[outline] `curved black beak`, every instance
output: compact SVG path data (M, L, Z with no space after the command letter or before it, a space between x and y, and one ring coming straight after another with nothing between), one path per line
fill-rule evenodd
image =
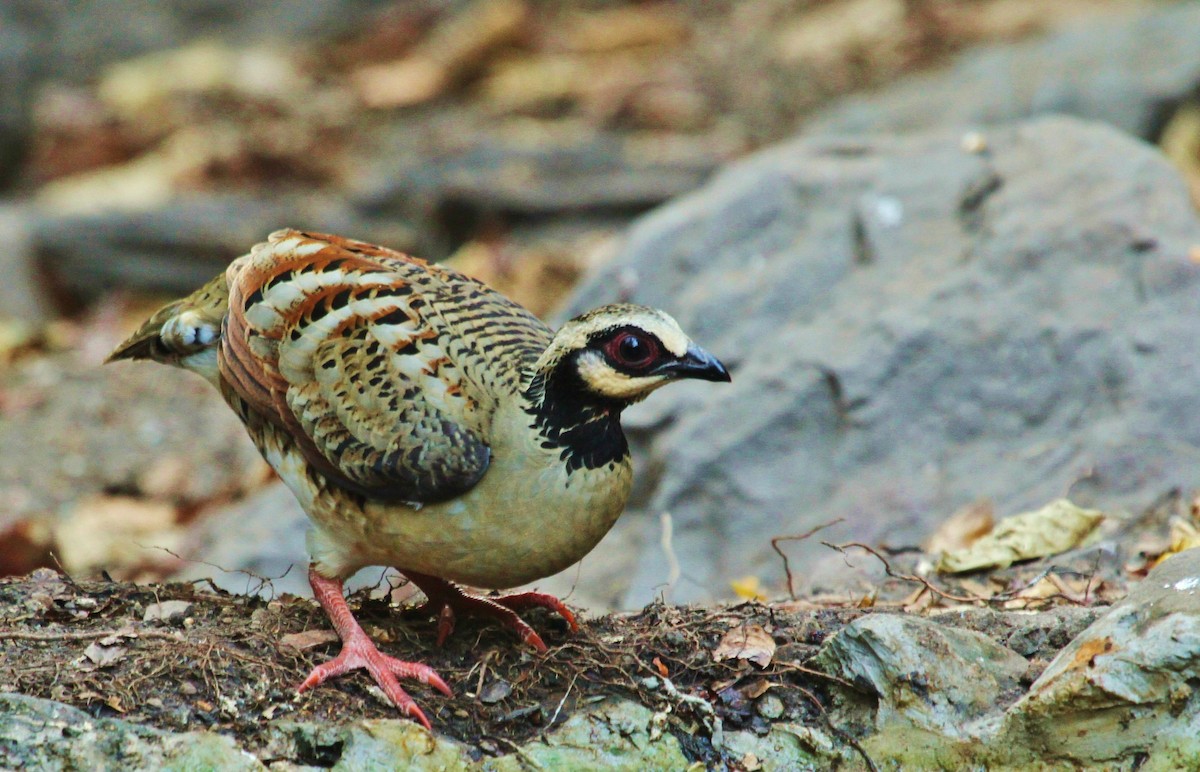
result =
M677 378L690 378L718 382L730 382L731 378L729 372L719 360L707 351L693 344L689 346L683 357L665 363L654 369L654 374L665 374Z

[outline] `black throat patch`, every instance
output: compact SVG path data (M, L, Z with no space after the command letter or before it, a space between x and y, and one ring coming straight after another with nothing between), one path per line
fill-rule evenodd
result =
M560 458L565 462L568 475L579 469L595 469L624 460L628 455L628 445L620 423L620 414L626 403L600 399L586 390L576 371L573 359L568 357L547 374L537 374L526 392L528 404L525 410L534 418L531 427L540 432L543 448L561 449Z

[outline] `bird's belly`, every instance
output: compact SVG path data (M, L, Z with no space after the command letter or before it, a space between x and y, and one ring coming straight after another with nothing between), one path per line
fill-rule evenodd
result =
M365 565L382 565L424 573L478 587L499 589L534 581L564 569L584 557L610 529L623 510L631 484L629 460L595 470L579 469L570 474L558 460L518 458L509 464L496 458L482 480L471 490L449 501L422 505L364 500L322 483L296 453L277 452L267 443L263 454L297 496L316 528L309 542L312 560L328 575L344 576Z
M523 477L519 485L512 484L513 476L488 474L472 491L451 501L412 510L406 507L392 508L382 504L368 505L368 513L374 508L381 516L366 519L379 525L374 529L385 548L380 556L385 563L480 587L503 588L533 581L567 568L590 552L613 525L623 509L628 493L628 467L622 475L598 479L572 474L569 488L562 483L564 475L558 468Z

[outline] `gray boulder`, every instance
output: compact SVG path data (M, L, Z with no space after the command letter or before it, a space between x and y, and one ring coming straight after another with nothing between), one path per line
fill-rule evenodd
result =
M1168 560L1135 586L1125 600L1108 610L1065 646L1024 693L1017 687L1027 662L1020 655L977 632L945 627L937 619L875 613L848 624L827 642L815 661L840 680L833 682L837 720L844 726L871 726L860 738L864 754L898 768L1193 769L1200 752L1200 697L1195 688L1200 666L1200 549L1190 549ZM1049 619L1054 614L1071 627L1070 608L1040 615L1039 628L1048 633L1060 626ZM994 619L1008 624L1015 615L1000 614Z
M729 168L706 187L640 220L619 256L585 282L569 305L572 312L623 296L672 311L694 338L733 366L732 388L681 385L629 411L626 423L641 454L641 485L612 539L635 550L620 575L602 576L627 606L642 605L664 589L670 572L660 542L660 513L670 512L682 578L669 591L674 600L699 601L722 595L730 580L754 572L781 588L784 574L768 540L845 517L826 537L902 546L917 544L942 519L965 504L990 496L1003 516L1068 494L1079 503L1107 509L1143 506L1168 487L1196 484L1200 425L1194 390L1200 374L1193 343L1200 335L1199 221L1182 181L1157 151L1108 127L1065 118L1046 118L991 131L964 144L961 132L943 131L905 138L801 139L775 147ZM811 589L843 581L846 562L812 539L787 546Z
M997 744L1027 749L1024 762L1089 761L1112 766L1142 758L1156 762L1147 768L1170 769L1194 765L1200 753L1200 696L1195 688L1200 678L1200 549L1191 549L1166 560L1131 591L1129 596L1084 631L1059 653L1020 701L1007 711L996 735Z
M142 769L212 769L243 770L263 768L254 758L236 746L232 740L219 734L205 732L171 733L110 718L96 718L83 711L61 703L6 692L0 695L0 766L6 769L80 769L103 770Z
M855 95L837 101L804 124L806 133L828 135L869 132L909 132L947 126L995 125L1053 112L1105 122L1137 136L1152 140L1170 109L1200 84L1200 4L1180 3L1131 16L1124 14L1072 26L1042 38L972 48L958 57L949 68L907 78L880 93Z
M881 728L893 723L907 724L918 731L938 732L950 737L958 737L967 722L990 712L1007 695L1019 693L1018 682L1029 666L1024 658L979 632L947 627L924 617L881 613L865 616L844 627L823 649L816 659L824 671L862 688L875 714L874 723ZM863 693L851 696L863 702Z

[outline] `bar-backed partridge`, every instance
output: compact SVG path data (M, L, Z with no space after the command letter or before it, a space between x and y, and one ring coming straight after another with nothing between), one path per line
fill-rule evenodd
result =
M385 248L334 236L286 230L274 233L197 292L158 311L109 358L155 360L192 370L213 383L244 422L251 437L311 518L309 582L344 644L338 657L313 669L300 691L353 669L366 668L400 711L429 726L424 714L400 686L397 678L414 678L450 695L448 686L431 668L382 655L355 620L342 593L342 580L364 565L393 565L430 599L425 608L439 617L439 643L452 629L455 611L495 616L541 652L546 645L515 611L536 606L551 608L576 629L574 615L556 598L533 591L492 598L469 594L450 582L485 588L509 588L558 572L585 556L612 526L624 507L631 486L631 464L619 418L623 408L680 377L728 382L727 368L687 338L673 319L662 311L629 304L608 305L572 319L555 333L526 310L471 277Z

